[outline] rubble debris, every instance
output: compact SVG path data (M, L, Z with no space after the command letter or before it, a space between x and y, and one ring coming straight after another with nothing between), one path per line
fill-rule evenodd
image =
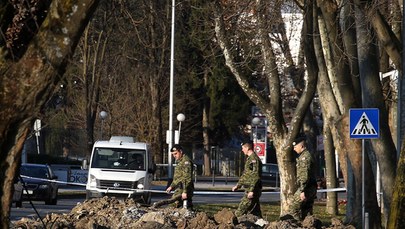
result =
M50 229L85 228L122 229L138 228L153 229L169 229L173 228L190 229L229 229L234 228L238 229L253 228L274 229L287 228L321 228L322 223L314 217L307 217L303 222L299 222L292 219L274 222L269 222L256 216L248 214L237 218L230 209L225 208L218 212L212 217L203 212L197 212L182 208L175 208L171 207L158 209L145 207L136 202L132 199L122 200L112 197L105 197L97 199L91 199L78 204L68 214L49 214L41 220L24 218L18 221L12 222L9 228L22 229L40 229L45 227ZM346 226L339 220L333 218L331 228L338 229L352 229L352 226Z

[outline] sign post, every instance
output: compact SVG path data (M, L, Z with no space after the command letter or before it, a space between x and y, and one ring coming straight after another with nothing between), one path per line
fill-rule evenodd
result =
M362 225L364 229L365 223L365 179L365 171L364 167L365 161L365 144L364 139L372 139L379 138L379 112L378 108L364 108L360 109L349 109L350 127L350 138L355 139L362 139L362 199Z
M266 157L267 159L267 119L265 115L256 107L252 107L252 116L254 117L252 120L252 127L254 127L254 132L252 128L252 133L251 138L253 141L253 145L254 151L259 157L263 164L267 163Z

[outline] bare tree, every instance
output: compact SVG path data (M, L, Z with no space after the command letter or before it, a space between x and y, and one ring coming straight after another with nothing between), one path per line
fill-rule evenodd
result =
M125 56L127 63L131 63L133 67L131 71L133 74L127 77L133 77L142 81L143 85L133 88L133 101L144 98L142 106L135 106L141 101L135 102L133 110L136 111L137 122L135 126L139 127L143 125L145 130L138 129L133 131L133 133L153 144L152 145L156 162L163 162L164 144L164 126L168 124L163 113L168 104L169 92L168 84L169 80L168 73L170 33L170 28L167 23L170 17L170 6L169 2L163 4L158 1L142 1L138 2L126 1L122 4L123 20L129 21L131 30L128 30L126 35L129 39L126 42L131 50ZM121 25L126 25L124 21ZM121 31L125 31L123 26ZM141 95L140 99L137 95Z
M89 33L88 26L84 33L83 42L82 63L82 74L81 76L83 80L85 88L85 113L86 120L87 150L87 155L90 156L92 148L94 141L94 124L99 112L98 106L99 106L100 89L101 79L103 67L103 62L107 40L104 35L103 31L100 31L98 35L94 40L91 38L89 42ZM95 45L93 46L93 42Z
M24 0L21 4L2 1L0 9L2 34L1 39L1 52L0 71L2 76L0 90L0 114L2 118L0 126L0 135L1 161L0 170L4 178L0 182L2 190L0 205L0 217L1 227L9 228L9 213L11 202L13 181L21 154L22 147L28 130L31 126L34 118L40 114L42 107L50 97L64 72L68 60L75 48L88 21L96 8L98 1L84 1L65 2L61 4L57 1L34 1L29 7ZM22 23L21 18L28 20L32 23ZM25 31L29 31L30 36L23 36Z
M272 28L267 13L271 7L269 2L258 1L256 8L244 3L245 9L237 14L225 13L219 11L215 20L217 39L223 51L226 63L244 91L247 95L261 110L266 116L269 122L269 128L272 133L280 170L281 184L281 215L288 213L288 200L295 190L295 165L292 152L292 143L294 138L300 131L303 120L316 89L317 69L316 65L309 66L309 72L305 82L305 89L303 90L301 98L296 107L288 130L283 115L282 104L283 98L281 93L282 89L280 75L278 68L276 55L269 36L272 32ZM267 84L268 92L264 94L259 93L251 84L248 77L244 73L237 62L239 56L251 57L247 51L249 50L237 50L242 53L234 53L236 42L232 43L226 29L231 27L232 23L239 20L245 20L252 11L254 17L257 21L258 27L256 39L260 53L260 62L263 69L260 69L261 74ZM312 45L311 36L305 36L306 48L311 49ZM304 34L312 34L312 23L308 23L304 30ZM312 5L306 9L305 15L311 15L304 20L312 20ZM216 9L221 9L222 5L218 5ZM253 10L247 10L251 6ZM248 44L253 46L253 42ZM307 55L312 55L308 51Z
M159 4L153 1L105 1L99 8L95 15L88 33L82 40L78 54L68 75L78 83L72 84L70 110L71 116L79 125L83 125L83 120L88 120L86 128L89 134L88 146L91 147L95 137L99 139L100 134L93 130L102 130L105 139L112 135L128 135L133 136L139 141L145 141L151 143L155 161L162 162L163 149L163 128L164 120L162 116L168 92L167 81L169 29L166 24L168 15L168 4ZM98 115L101 110L107 111L108 115L102 127Z
M312 97L313 90L311 83L315 83L316 75L319 75L318 92L325 122L330 124L331 131L334 145L337 150L347 186L349 199L347 220L359 224L361 217L361 186L362 182L361 167L371 168L374 162L367 157L365 166L361 164L361 142L349 139L349 108L358 107L362 104L367 107L377 107L381 108L384 125L388 123L382 101L383 95L377 77L376 70L372 73L364 69L363 60L376 60L374 56L368 55L371 43L361 43L365 37L365 33L371 36L372 30L362 26L355 18L368 18L370 25L377 31L378 38L393 61L398 67L398 48L394 34L376 8L358 4L358 11L354 12L354 4L345 4L338 8L340 2L330 1L309 1L297 2L301 9L304 16L303 27L304 50L308 80L303 94L297 106L289 129L284 125L285 121L282 117L281 94L280 66L276 62L274 47L275 39L271 43L268 38L274 31L269 29L270 25L274 27L276 23L268 17L269 8L261 1L242 3L236 4L224 3L216 8L221 9L216 20L217 38L222 47L226 63L243 89L253 102L265 112L269 122L270 129L274 137L278 160L281 171L281 178L286 186L282 187L282 197L287 197L293 188L291 177L294 172L290 167L291 156L288 145L299 130L309 101ZM395 165L392 157L394 148L388 126L383 133L384 139L372 140L373 150L369 156L374 156L374 151L378 161L384 168L382 172L387 186L384 191L389 200L392 191ZM246 69L255 67L246 65L254 61L263 65L261 76L268 82L268 89L262 94L258 93L258 86L253 84L254 80L246 76ZM371 182L368 184L372 193L366 197L371 209L376 209L374 190L376 185ZM378 227L379 223L379 214L374 216L372 225ZM282 203L282 214L287 207L287 203ZM248 40L242 40L253 33L261 36L250 36ZM237 46L246 43L249 48ZM367 170L369 175L373 176L372 169ZM258 57L252 53L260 53L262 59ZM256 43L261 47L260 52L256 48ZM281 52L289 60L288 55ZM248 21L251 17L257 19ZM362 48L358 44L365 44ZM347 173L350 168L353 172ZM231 30L236 32L232 35Z

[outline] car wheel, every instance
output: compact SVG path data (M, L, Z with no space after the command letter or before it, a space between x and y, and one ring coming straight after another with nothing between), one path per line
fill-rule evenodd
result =
M57 193L53 199L51 199L50 204L51 205L56 205L57 203L58 196Z
M57 204L57 200L58 196L57 191L55 195L54 193L54 196L50 196L50 198L46 200L45 199L45 204L48 205L55 205Z
M22 201L20 200L21 201L16 201L16 206L17 208L21 208L22 206Z

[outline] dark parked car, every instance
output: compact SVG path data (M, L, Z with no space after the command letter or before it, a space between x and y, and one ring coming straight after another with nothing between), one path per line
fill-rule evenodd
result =
M280 181L278 165L276 164L272 164L268 163L270 164L263 164L262 167L262 182L263 186L268 187L280 187Z
M15 185L15 192L13 197L13 201L16 202L16 207L21 207L23 200L40 200L45 201L45 204L52 205L56 205L58 197L58 184L51 181L57 179L57 177L53 172L50 166L45 164L22 164L20 169L20 173L22 176L22 182L20 179ZM19 196L18 192L21 188L20 187L22 184L22 194L18 200ZM39 178L41 179L34 179Z

